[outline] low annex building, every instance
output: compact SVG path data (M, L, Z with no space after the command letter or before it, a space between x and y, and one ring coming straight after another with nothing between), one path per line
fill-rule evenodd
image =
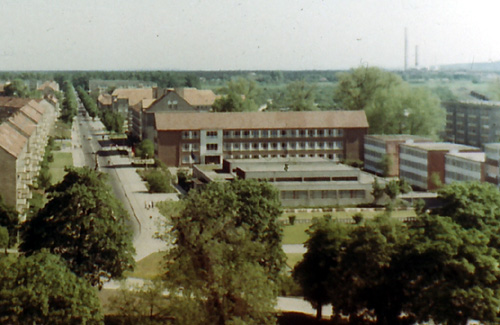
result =
M269 182L279 190L282 204L289 207L310 207L355 205L373 203L372 189L375 176L352 167L336 163L324 158L279 158L247 159L230 159L224 160L222 170L218 173L206 165L193 166L193 176L200 181L200 184L215 181L230 180L234 178L249 179L255 179Z
M314 157L325 158L333 161L352 160L362 160L364 147L363 142L368 130L368 123L364 111L309 111L305 112L249 112L227 113L155 113L155 132L154 139L156 156L168 166L190 166L194 164L221 164L223 159L249 159L287 157Z

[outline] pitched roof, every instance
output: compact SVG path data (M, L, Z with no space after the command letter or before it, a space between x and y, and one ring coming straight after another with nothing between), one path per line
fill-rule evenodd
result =
M40 113L40 112L30 105L25 105L18 110L23 113L27 116L33 121L38 124L40 121L42 117L42 113Z
M129 103L129 107L135 105L141 101L142 99L146 99L153 98L153 89L151 88L132 88L126 89L122 88L118 88L113 91L112 96L115 97L122 99L128 99Z
M112 105L112 96L108 94L100 94L97 99L100 104L103 105L108 106Z
M368 128L368 122L364 111L305 111L303 112L249 112L227 113L155 113L156 129L160 131L187 130L216 129L271 129L294 128L298 129L305 128Z
M212 90L202 90L194 88L179 88L174 90L190 104L190 105L195 106L212 106L217 97Z
M25 105L29 103L32 99L28 98L10 97L4 96L0 96L0 107L11 108L20 108Z
M39 86L37 90L42 90L42 91L46 88L50 88L55 91L59 91L59 84L54 81L46 81L40 86Z
M17 158L22 151L25 146L28 138L24 136L20 133L13 127L7 123L2 123L0 126L0 148L2 148L7 152L13 156Z
M19 112L13 115L6 121L11 124L21 133L27 136L31 136L35 130L37 126L35 122L34 122L27 116Z

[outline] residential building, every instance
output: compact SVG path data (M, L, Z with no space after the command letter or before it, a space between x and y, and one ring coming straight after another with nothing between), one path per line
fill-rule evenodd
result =
M115 89L111 95L112 97L112 107L113 111L121 114L128 120L128 115L129 107L136 105L144 99L153 99L153 88L119 88Z
M46 81L36 88L38 89L37 90L43 93L44 97L47 96L54 96L56 92L60 91L59 85L57 82L53 81Z
M40 162L43 158L45 147L48 140L48 134L56 118L56 108L47 101L21 98L0 97L0 113L3 117L0 121L0 165L2 166L0 194L4 198L6 203L16 208L23 217L28 207L28 201L31 197L31 188L33 181L38 175Z
M206 165L193 166L193 176L203 183L220 180L229 180L233 178L265 180L269 182L279 190L279 196L283 205L291 207L312 207L352 205L366 204L373 202L372 189L375 176L346 165L336 163L324 158L273 158L251 159L228 159L223 161L223 167L221 172L215 172Z
M485 179L484 167L485 157L485 152L451 152L445 154L445 184L450 184L454 182L473 181L483 182Z
M368 130L368 123L364 111L309 111L305 112L249 112L227 113L155 113L155 130L154 137L149 136L154 143L157 157L169 166L189 166L194 163L211 164L221 164L223 159L245 158L306 157L320 157L335 161L363 159L364 138Z
M440 184L445 184L445 156L449 153L472 152L480 152L479 148L458 144L442 142L432 142L428 143L411 143L400 144L400 178L405 179L413 187L423 190L433 190L439 187Z
M445 102L443 105L447 111L445 137L445 140L450 142L474 146L483 148L486 143L498 142L500 139L500 102L476 101L461 102Z
M500 173L499 169L500 163L500 143L496 142L497 143L491 143L485 144L485 181L496 185L500 185Z
M112 106L112 102L113 102L111 94L103 93L98 95L97 102L98 108L101 110L111 110Z
M404 135L369 135L365 136L364 145L364 169L370 172L389 177L395 177L399 176L399 160L400 144L407 143L431 142L432 140L424 137L402 134Z
M145 138L152 138L154 135L154 114L161 112L207 112L211 110L213 104L217 97L212 90L201 90L194 88L178 88L174 89L166 89L160 97L151 104L142 105L142 110L137 107L130 112L132 124L132 131L135 136L140 139Z

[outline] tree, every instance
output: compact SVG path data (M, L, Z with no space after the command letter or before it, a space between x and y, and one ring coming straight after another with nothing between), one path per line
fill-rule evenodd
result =
M29 91L26 85L22 80L18 79L14 79L4 87L4 90L5 96L17 97L21 97L24 98L29 97Z
M132 245L132 234L127 225L128 215L119 202L112 194L110 189L106 182L105 175L86 168L69 168L63 180L48 190L49 201L34 217L25 223L21 233L22 242L19 249L29 255L46 248L52 253L59 255L65 260L72 271L79 276L86 278L93 285L102 286L103 281L122 276L123 272L132 268L134 249Z
M316 317L319 321L322 317L322 307L332 301L330 287L332 278L336 278L335 270L339 270L341 252L347 240L347 228L342 224L323 218L318 220L306 231L310 237L305 244L307 250L301 262L296 265L293 271L293 276L303 289L304 298L316 309Z
M136 156L137 156L143 159L148 158L153 158L154 156L154 143L149 139L144 139L144 140L140 142L140 144L136 147L135 152Z
M286 90L285 96L288 107L293 111L310 111L316 109L315 104L315 99L316 89L314 85L309 84L304 81L295 81L288 84Z
M119 315L121 320L125 319L129 323L152 324L164 324L166 319L171 318L173 308L175 308L172 303L170 297L164 294L164 287L161 280L147 281L141 286L136 285L132 286L128 286L124 285L118 290L116 294L110 297L108 307L112 310L114 314Z
M19 220L18 213L14 207L9 206L4 202L2 197L0 195L0 227L4 227L8 230L9 240L9 247L13 246L17 241L18 228Z
M231 183L208 183L203 191L190 191L177 215L170 216L173 226L165 238L172 241L173 247L166 255L166 283L171 295L177 297L193 316L189 323L227 324L232 323L261 324L269 324L274 322L274 305L278 288L279 276L284 260L284 255L281 249L281 232L277 222L280 211L278 193L270 184L245 180L237 180Z
M100 302L94 289L84 280L78 277L68 269L63 260L56 256L43 251L30 256L11 256L0 258L0 312L0 323L9 324L101 324L103 319L100 309Z
M7 228L0 226L0 248L4 248L5 250L5 254L7 254L7 249L9 246L9 234Z
M235 81L232 80L228 82L226 87L220 89L219 92L224 95L217 99L216 99L212 107L214 112L233 112L256 111L258 107L255 101L260 92L260 90L255 81L241 78Z
M361 67L339 75L339 83L334 93L334 99L340 108L348 110L365 110L370 127L370 132L376 134L409 134L433 136L437 136L438 132L444 127L445 119L445 113L440 104L439 99L424 88L412 87L395 74L372 67Z
M376 177L372 185L372 191L371 193L374 198L374 204L375 204L383 197L385 193L384 188L385 187L381 185Z

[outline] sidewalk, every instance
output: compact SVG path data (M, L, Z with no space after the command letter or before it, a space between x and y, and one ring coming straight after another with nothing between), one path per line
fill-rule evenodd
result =
M136 168L132 166L129 158L120 156L109 156L110 166L105 166L105 168L109 168L109 172L115 172L120 181L125 194L133 212L132 218L138 223L138 230L134 235L133 243L136 250L135 260L137 261L155 252L167 249L165 242L159 239L154 238L159 229L158 227L164 219L156 208L156 203L167 200L178 200L177 194L154 194L148 193L145 184L137 173ZM73 162L75 167L81 167L85 165L84 157L82 148L80 147L79 124L75 122L72 129L72 144ZM92 121L92 129L101 131L103 127L101 121ZM149 202L155 208L147 208L145 204ZM120 166L115 168L112 166Z

